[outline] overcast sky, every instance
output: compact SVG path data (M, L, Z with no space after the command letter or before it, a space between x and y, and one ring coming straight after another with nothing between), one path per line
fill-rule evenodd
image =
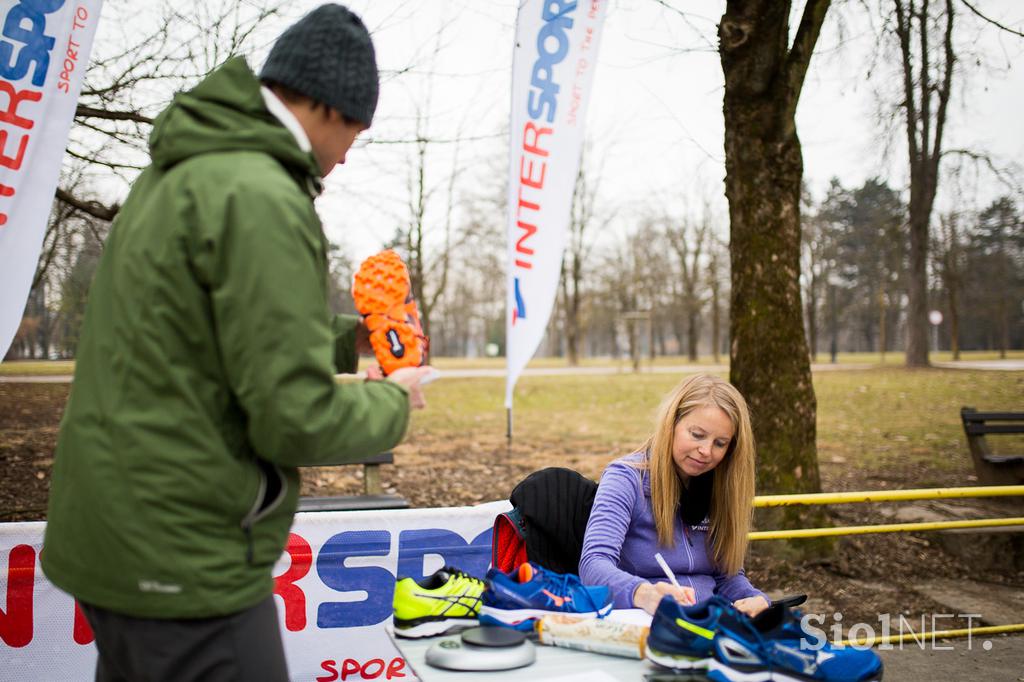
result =
M437 225L447 204L448 179L456 168L455 198L501 192L507 160L507 127L513 33L517 3L507 0L354 0L347 4L363 17L373 33L383 78L379 109L367 145L354 149L346 165L328 177L328 193L317 203L330 238L358 259L377 250L409 216L409 181L415 165L414 146L401 143L420 133L436 141L427 151L427 187L433 191L427 218ZM702 203L711 203L721 230L727 230L723 178L722 73L716 49L716 26L726 3L708 0L666 0L672 10L653 0L610 0L586 126L591 146L588 167L601 169L601 208L616 208L619 217L609 231L616 235L632 229L646 211L699 212ZM893 56L879 58L875 43L880 18L868 19L862 3L834 2L806 81L797 116L807 180L816 200L822 197L832 176L850 188L877 174L899 189L908 185L902 128L887 137L883 123L892 105L879 103L878 91L895 92ZM986 69L966 66L958 72L946 146L986 150L1001 166L1024 159L1024 40L973 20L964 22L958 38L972 50L965 62L981 57ZM977 0L975 4L1004 25L1024 29L1024 3L1020 0ZM959 200L969 204L988 201L1003 190L989 174L966 174ZM267 43L292 21L320 3L304 0L291 3L286 17L267 26ZM939 208L948 208L955 195L947 190ZM258 49L252 60L260 65L266 49Z

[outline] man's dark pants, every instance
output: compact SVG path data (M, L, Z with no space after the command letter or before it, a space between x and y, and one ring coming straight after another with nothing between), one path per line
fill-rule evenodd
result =
M167 620L130 617L83 603L81 607L94 632L99 655L96 671L96 682L189 682L194 681L225 682L238 680L287 681L288 677L275 604L272 595L255 606L239 613L216 618Z

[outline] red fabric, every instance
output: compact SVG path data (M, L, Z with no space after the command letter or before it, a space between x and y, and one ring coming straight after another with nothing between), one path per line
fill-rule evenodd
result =
M511 571L527 561L526 544L515 523L506 514L501 514L496 517L493 528L492 543L492 567L507 573Z

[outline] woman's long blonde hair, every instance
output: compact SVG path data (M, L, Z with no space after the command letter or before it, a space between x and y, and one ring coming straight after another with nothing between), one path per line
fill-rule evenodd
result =
M755 448L748 405L739 391L725 380L709 375L694 375L684 380L668 395L659 408L654 432L643 447L648 453L648 466L650 473L652 510L660 545L671 547L674 543L674 530L679 514L680 498L683 488L672 457L675 428L681 419L697 408L709 406L718 407L728 416L734 426L734 435L724 458L715 469L709 514L712 557L718 569L727 574L734 574L742 568L748 542L747 536L750 529L754 492Z

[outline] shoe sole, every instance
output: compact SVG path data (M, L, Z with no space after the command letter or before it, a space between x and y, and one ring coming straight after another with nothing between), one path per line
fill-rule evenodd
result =
M479 625L479 621L474 618L451 618L443 620L425 622L414 626L404 627L394 624L394 632L396 636L404 638L413 639L428 637L445 634L458 629L462 629Z
M704 658L688 656L681 654L671 654L658 651L648 646L646 652L646 657L657 665L675 670L703 670L709 668L710 658Z
M709 659L708 663L707 678L714 682L815 682L815 678L786 672L765 670L759 671L743 672L730 667L714 659ZM884 672L880 669L875 675L856 681L859 682L882 682Z
M403 306L407 300L410 292L408 270L397 254L386 252L367 258L354 276L352 294L357 311L362 314L388 314L392 309ZM404 311L398 318L405 320Z
M534 621L548 615L559 615L584 620L605 616L613 609L610 604L599 611L593 612L567 612L536 609L527 609L511 610L499 609L494 607L482 606L480 610L480 623L485 624L494 624L512 628L523 631L532 630Z

